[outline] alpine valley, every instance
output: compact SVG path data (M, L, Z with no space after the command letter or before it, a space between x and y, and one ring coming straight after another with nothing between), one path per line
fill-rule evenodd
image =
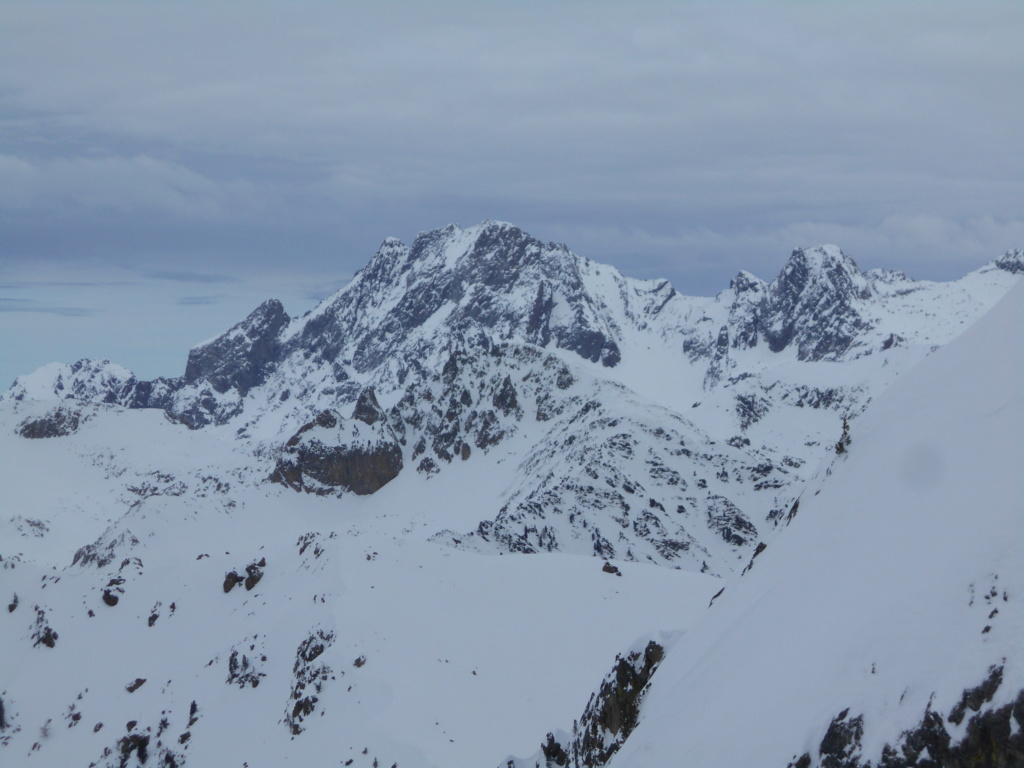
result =
M299 318L271 298L226 332L191 349L182 375L148 381L105 359L52 364L19 378L0 398L0 598L0 765L44 767L325 766L428 768L494 767L881 768L1024 765L1024 470L1024 251L1012 251L952 283L915 281L896 271L862 270L835 245L795 250L771 283L742 271L715 298L684 296L666 281L637 281L502 222L424 232L410 246L389 238L347 286Z

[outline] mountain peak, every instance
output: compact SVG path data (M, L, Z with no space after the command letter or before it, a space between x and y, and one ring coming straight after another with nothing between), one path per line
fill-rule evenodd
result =
M279 338L282 331L291 320L278 299L268 299L262 303L242 321L220 336L190 350L185 373L185 383L192 384L201 379L206 380L218 392L223 393L234 386L243 397L251 388L262 383L274 365L280 350Z
M484 219L476 228L485 229L514 230L520 232L522 232L521 228L514 224L506 221L491 219Z
M848 350L860 332L869 326L858 309L859 302L871 298L870 283L851 258L836 245L821 245L816 247L795 250L779 275L769 286L769 297L764 332L772 351L780 351L791 343L796 343L800 360L836 359Z
M1024 250L1018 249L1009 250L999 259L994 262L997 267L1013 274L1024 274Z
M837 245L828 243L824 243L812 247L800 248L794 249L791 258L799 256L806 259L821 261L854 261Z
M760 278L745 270L741 270L730 282L729 288L734 291L737 295L753 290L762 290L766 284Z
M845 287L846 283L862 282L866 284L856 262L836 245L824 244L809 248L799 248L794 250L776 282L793 284L803 290L808 284L825 279L838 288Z
M105 359L83 358L70 365L63 363L52 363L41 367L31 373L17 377L8 392L4 393L4 398L16 401L27 400L75 399L109 403L117 401L117 396L129 382L135 382L135 376L129 369Z

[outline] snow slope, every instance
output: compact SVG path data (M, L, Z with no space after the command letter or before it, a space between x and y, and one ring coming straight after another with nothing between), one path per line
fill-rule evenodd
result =
M4 727L0 727L0 764L34 766L143 765L135 737L145 740L146 765L338 765L451 767L488 764L497 745L518 744L524 752L547 722L567 719L614 658L640 632L671 635L685 629L719 585L713 577L638 564L621 564L621 578L602 571L600 559L557 554L534 557L489 557L427 543L416 532L424 525L455 526L466 516L473 490L487 489L463 473L465 502L443 506L409 482L389 486L369 499L308 496L262 482L247 453L223 430L190 431L168 421L159 411L101 407L71 436L30 441L14 434L14 424L47 404L25 403L2 413L0 478L5 516L0 528L0 595L9 610L0 610L0 690ZM249 592L242 583L224 593L225 575L262 562L262 577ZM312 695L318 698L308 715L295 719L294 705Z
M863 714L863 735L851 753L877 766L884 744L897 745L902 734L920 723L928 708L947 717L966 691L984 682L993 666L1002 668L1002 683L984 710L1010 704L1024 688L1024 559L1021 554L1024 525L1024 338L1024 286L1019 285L973 327L901 378L856 423L850 448L807 486L792 524L754 562L750 571L727 588L700 622L675 647L657 673L643 706L641 722L610 766L675 765L697 768L787 765L805 753L818 766L822 742L832 720L848 709L847 720ZM966 733L967 720L944 724L954 741Z

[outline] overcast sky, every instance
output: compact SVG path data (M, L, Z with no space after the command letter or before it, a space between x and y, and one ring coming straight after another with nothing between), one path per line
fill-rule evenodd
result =
M886 265L926 279L954 279L1024 241L1024 2L922 2L593 3L587 2L362 3L2 2L0 22L0 386L45 362L106 355L146 377L181 374L188 347L227 328L270 295L298 315L345 282L390 234L409 242L422 230L499 218L639 278L667 277L684 293L714 295L742 267L770 280L795 247L835 241L865 268Z

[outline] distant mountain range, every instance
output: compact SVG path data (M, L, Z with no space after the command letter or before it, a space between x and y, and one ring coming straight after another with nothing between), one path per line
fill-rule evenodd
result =
M340 552L374 563L382 550L409 545L427 571L454 556L461 578L491 578L495 555L555 553L569 578L597 556L602 585L631 583L629 599L644 603L642 587L661 583L641 565L677 568L680 589L696 607L724 585L758 580L765 543L786 540L791 564L802 557L800 545L827 552L838 529L823 527L820 542L798 545L787 524L804 515L819 487L825 493L845 428L859 454L860 427L893 384L971 326L1020 281L1024 252L1013 251L954 282L923 282L894 271L863 271L835 245L796 250L771 283L741 271L717 297L686 297L666 281L638 281L501 222L466 228L452 226L419 235L411 246L389 238L350 284L299 318L271 298L226 332L191 349L183 376L144 381L108 360L55 363L19 378L0 399L6 446L24 457L8 465L11 511L0 519L0 557L17 595L0 636L40 678L49 679L44 653L77 644L75 623L117 612L138 592L156 604L131 608L149 624L140 630L122 616L85 645L117 667L121 644L153 639L170 661L136 653L136 665L175 675L147 704L178 730L171 741L159 716L140 714L116 741L100 728L62 733L57 747L35 734L57 704L32 693L20 675L0 675L0 744L40 765L205 765L215 758L241 763L223 741L232 728L222 707L242 706L258 732L268 728L270 766L294 754L315 713L341 725L352 706L321 691L342 686L332 646L355 649L351 627L329 607L358 576ZM670 644L656 632L719 626L710 617L749 610L729 594L707 617L695 607L683 627L654 618L625 637L640 638L602 690L638 703ZM598 694L583 721L605 735L553 734L539 754L519 764L630 765L648 762L641 753L613 762L636 722L611 728ZM198 658L174 650L185 634L159 635L171 618L190 633L216 618L233 590L273 595L226 620L229 634L200 645L214 667L227 669L227 685L205 678ZM430 731L419 731L383 704L393 726L374 731L380 749L408 755L403 765L468 765ZM176 612L175 584L203 585L219 567L227 575L187 618ZM292 704L226 703L225 692L271 684ZM192 734L195 703L205 696L216 731ZM121 693L107 693L97 711L132 714ZM795 765L854 766L821 752L804 762L793 745ZM278 623L291 615L308 633L274 636ZM295 612L280 602L286 594L323 607ZM802 575L774 566L784 594ZM368 687L401 696L401 676ZM360 765L372 755L358 753L326 764ZM921 396L957 385L952 380L923 385ZM61 666L61 673L89 688L89 676ZM407 564L377 569L407 579ZM297 552L278 551L283 540L298 538ZM379 619L376 603L352 609ZM290 561L287 577L263 578ZM521 632L542 631L525 616ZM453 607L452 622L474 621ZM999 332L1015 344L1009 320ZM965 437L965 450L986 450ZM567 603L564 622L578 621ZM288 652L263 653L277 642ZM754 622L750 636L769 633Z

